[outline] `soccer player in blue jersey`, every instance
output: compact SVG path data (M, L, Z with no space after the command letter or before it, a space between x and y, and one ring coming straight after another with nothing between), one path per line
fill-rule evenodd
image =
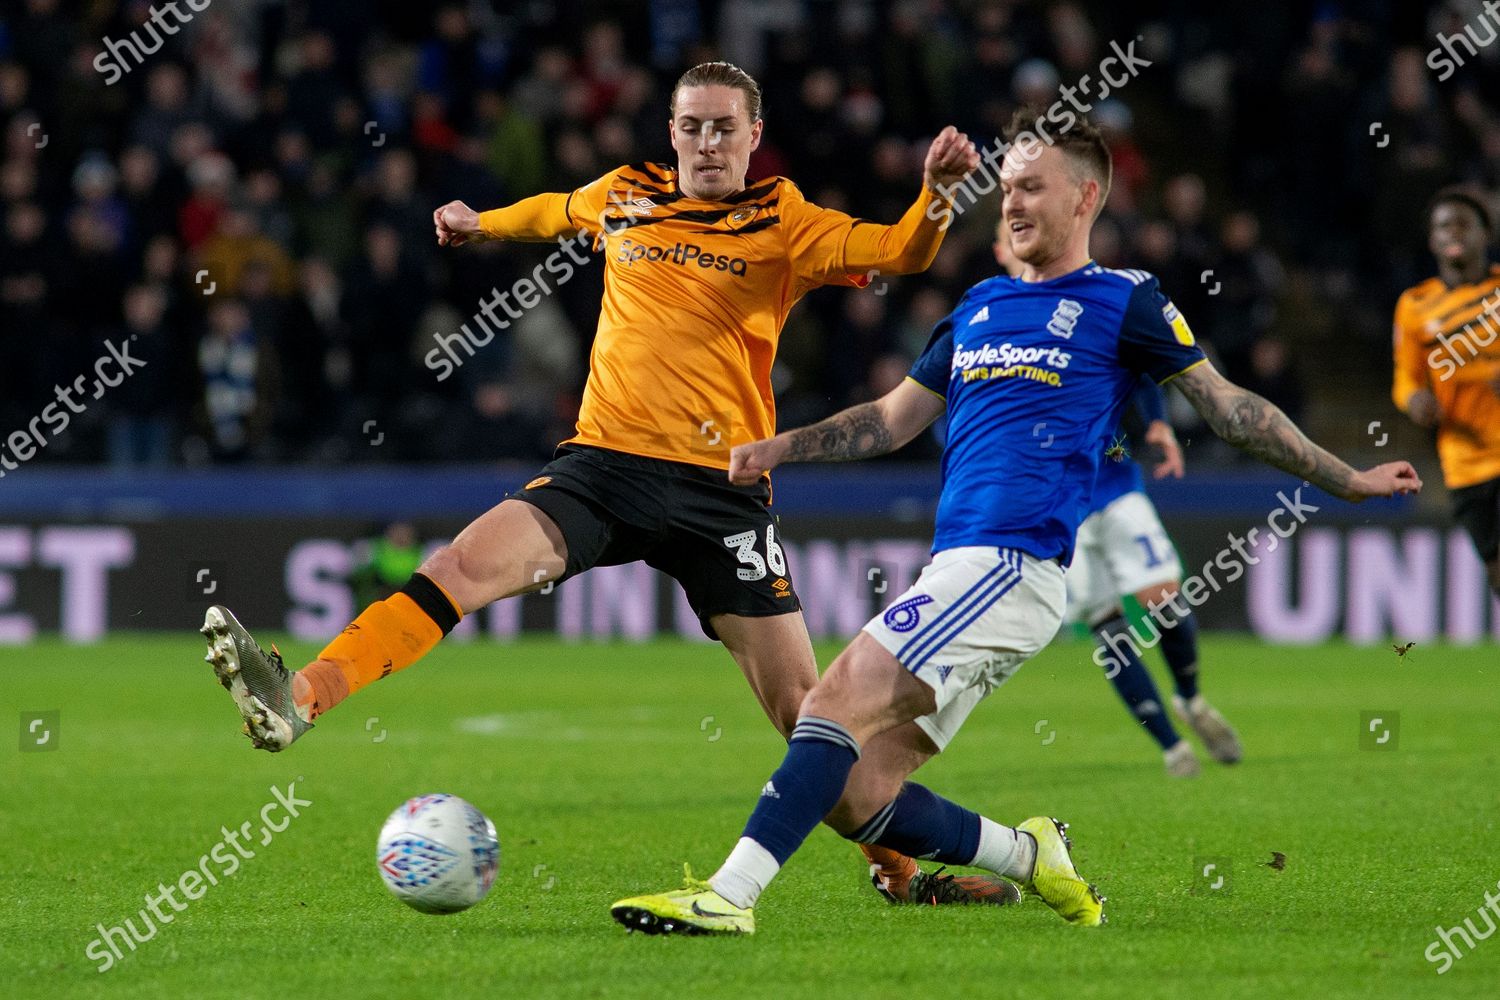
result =
M767 782L738 843L713 877L674 891L620 900L611 912L626 927L657 933L753 933L753 907L766 886L821 820L850 839L949 864L974 866L1014 880L1072 924L1091 926L1103 922L1102 898L1075 870L1063 824L1041 815L1007 827L904 779L924 760L947 746L974 706L1052 639L1063 618L1064 576L1078 526L1088 511L1106 436L1115 429L1139 375L1175 382L1221 438L1350 502L1416 491L1422 484L1410 464L1397 461L1359 472L1307 439L1277 407L1224 379L1203 356L1183 318L1148 273L1101 268L1089 258L1089 232L1107 194L1111 170L1108 150L1096 130L1083 121L1043 142L1019 134L1045 123L1035 111L1018 112L1002 171L1003 213L1013 249L1025 266L1019 278L999 277L977 284L938 326L906 382L879 400L843 411L821 423L734 448L730 480L747 483L785 461L850 460L886 453L910 440L947 409L948 425L932 559L913 586L867 626L836 659L804 701L783 762Z

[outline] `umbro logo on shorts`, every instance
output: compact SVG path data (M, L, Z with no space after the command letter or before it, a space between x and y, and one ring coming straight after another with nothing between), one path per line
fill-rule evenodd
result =
M552 477L548 476L540 476L527 483L524 489L532 489L541 487L546 485L552 481Z
M782 577L776 579L771 585L778 598L782 598L790 596L791 585L786 578Z

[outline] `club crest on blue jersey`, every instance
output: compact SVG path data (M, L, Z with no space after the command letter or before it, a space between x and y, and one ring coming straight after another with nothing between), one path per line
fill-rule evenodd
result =
M1083 305L1073 300L1065 298L1060 300L1047 325L1047 329L1056 336L1066 339L1072 339L1077 322L1083 311Z

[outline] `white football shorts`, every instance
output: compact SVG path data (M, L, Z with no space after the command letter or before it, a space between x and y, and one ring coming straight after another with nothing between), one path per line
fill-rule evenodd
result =
M915 720L941 751L947 746L975 706L1053 639L1062 621L1066 589L1061 568L1055 560L1041 560L1018 550L974 545L937 552L913 585L863 628L917 678L934 689L937 711Z
M1073 561L1066 572L1068 620L1093 625L1119 604L1120 597L1148 587L1181 580L1181 561L1149 497L1138 491L1123 495L1084 520L1078 530Z

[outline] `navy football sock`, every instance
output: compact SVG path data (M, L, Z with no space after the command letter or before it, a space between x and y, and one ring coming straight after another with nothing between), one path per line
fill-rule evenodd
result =
M1136 651L1123 615L1118 614L1095 628L1095 638L1105 651L1106 672L1120 697L1142 725L1164 750L1176 744L1180 738L1166 715L1159 692Z
M1175 619L1175 623L1161 629L1160 645L1163 656L1172 672L1177 693L1184 699L1192 699L1198 692L1198 652L1197 639L1198 631L1195 614L1190 613L1179 616L1168 611L1168 615Z
M841 724L817 717L803 717L797 723L789 739L788 750L781 765L767 783L743 833L743 837L756 841L782 866L805 839L839 801L848 777L859 756L859 745Z
M945 864L972 865L979 848L981 823L979 815L937 795L920 784L906 781L897 797L858 829L845 836L856 842L876 844L913 857L936 860Z

